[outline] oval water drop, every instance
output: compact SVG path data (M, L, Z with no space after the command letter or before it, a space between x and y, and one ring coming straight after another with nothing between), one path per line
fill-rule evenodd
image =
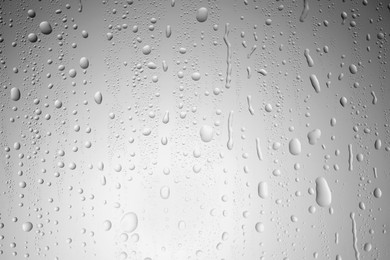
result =
M160 195L162 199L168 199L170 196L170 188L167 186L163 186L160 190Z
M259 181L258 188L258 193L259 197L263 198L261 199L266 199L268 196L268 186L267 182L265 182L261 181L260 183Z
M298 138L294 138L290 140L289 145L289 152L293 155L299 155L301 152L301 143Z
M202 141L205 142L209 142L211 141L213 137L214 131L212 127L207 125L203 125L200 130L200 136Z
M316 201L318 205L322 207L326 207L330 205L331 203L332 198L330 189L326 180L324 177L318 177L316 180Z
M122 231L127 233L131 233L132 232L137 228L138 224L138 216L133 212L129 212L124 215L123 216L120 223Z
M18 101L20 99L21 95L20 90L18 88L14 87L13 87L10 92L11 94L11 99L14 101Z
M101 104L102 102L102 97L103 99L101 92L99 91L95 93L94 98L94 99L97 104Z
M310 77L310 81L316 93L319 93L321 90L320 84L316 75L314 74L313 73Z
M89 66L89 61L86 57L82 57L79 62L80 67L83 69L87 69Z
M205 22L207 20L208 16L208 9L204 7L200 7L202 8L199 8L196 15L196 20L197 18L198 22Z

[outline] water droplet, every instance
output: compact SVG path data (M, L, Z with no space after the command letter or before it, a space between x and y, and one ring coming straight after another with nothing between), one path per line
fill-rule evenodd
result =
M364 245L364 249L366 252L370 252L372 249L372 244L370 243L365 243Z
M314 62L311 56L310 55L310 51L309 49L305 49L304 54L305 57L308 65L309 67L313 67L314 66Z
M331 203L332 198L330 189L326 180L324 177L318 177L316 180L316 201L318 205L322 207L326 207L330 205Z
M13 87L10 92L11 96L11 98L13 101L17 101L21 98L21 94L19 89L15 87Z
M160 190L160 195L162 199L168 199L170 195L170 188L167 186L163 186Z
M82 57L79 62L81 68L83 69L87 69L89 66L89 61L86 57Z
M344 108L346 106L347 102L347 98L345 97L341 97L340 99L340 103Z
M375 149L377 150L381 149L382 145L382 141L379 139L377 139L374 144Z
M210 142L212 140L214 133L214 131L212 127L208 125L203 125L200 130L200 136L202 141L205 142Z
M349 69L351 73L352 74L356 74L357 73L357 69L356 65L352 64L349 66Z
M61 108L62 106L62 102L60 100L56 100L54 103L55 107L57 108Z
M50 34L52 32L52 28L49 22L45 21L44 21L40 23L39 28L41 32L42 33L46 35Z
M30 222L26 222L22 224L22 230L25 232L30 232L32 230L33 226L34 225Z
M151 129L146 127L146 129L145 127L142 131L142 134L145 136L149 136L151 133Z
M163 118L162 122L165 124L167 124L169 121L169 111L166 111Z
M109 231L111 229L112 225L111 221L109 220L105 220L103 223L103 228L105 231Z
M94 99L97 104L101 104L102 102L102 97L103 99L101 92L99 91L95 93L94 98Z
M208 9L204 7L200 7L202 8L199 8L196 15L196 20L197 18L198 22L205 22L207 20L208 16Z
M27 13L30 18L34 18L36 15L35 11L32 9L30 9L30 11L29 9Z
M259 181L258 188L258 193L259 197L264 198L262 199L266 199L267 198L269 194L268 193L268 186L267 182L262 182L264 181L260 182Z
M375 188L373 193L375 197L376 198L380 198L382 196L382 192L380 188Z
M150 54L151 52L151 47L149 45L145 45L142 49L142 53L146 55Z
M132 232L137 228L138 224L138 216L133 212L129 212L125 214L124 214L122 218L120 223L122 231L127 233L131 233Z
M313 73L310 77L310 81L316 93L319 93L321 90L320 84L316 75L314 74Z
M195 81L196 81L200 80L201 76L199 72L194 72L193 74L192 72L191 78Z
M258 221L255 225L255 230L259 233L263 233L265 229L265 227L263 223L259 222Z
M272 112L273 109L271 104L266 104L265 107L265 111L268 112Z
M37 35L34 33L30 33L27 38L29 38L27 39L31 42L36 42L38 39Z
M309 144L314 145L316 144L318 140L321 136L321 130L319 129L315 129L311 131L307 134Z
M294 138L290 140L289 145L289 152L293 155L299 155L301 152L301 143L298 138Z

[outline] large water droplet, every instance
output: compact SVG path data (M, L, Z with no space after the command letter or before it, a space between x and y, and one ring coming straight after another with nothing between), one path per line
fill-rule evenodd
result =
M49 22L45 21L44 21L40 23L39 28L41 32L42 33L46 35L50 34L52 32L52 28Z
M11 96L11 99L14 101L18 101L20 99L21 95L21 94L19 89L15 87L13 87L10 92Z
M331 203L332 198L330 189L326 180L324 177L318 177L316 180L316 201L318 205L322 207L326 207L330 205Z
M137 228L138 224L138 216L133 212L129 212L124 215L123 216L120 223L122 231L127 233L131 233L132 232Z
M289 152L293 155L299 155L301 152L301 143L298 138L294 138L290 140L289 145Z
M25 232L30 232L32 230L33 226L34 225L30 222L26 222L22 224L22 230Z
M196 15L196 20L197 18L198 22L205 22L207 20L208 16L208 9L204 7L200 7L202 8L199 8Z
M102 103L102 99L103 99L102 95L100 91L99 91L95 93L94 98L94 99L97 104L101 104Z
M211 141L213 137L214 131L212 127L207 125L203 125L200 130L200 136L202 141L205 142L209 142Z

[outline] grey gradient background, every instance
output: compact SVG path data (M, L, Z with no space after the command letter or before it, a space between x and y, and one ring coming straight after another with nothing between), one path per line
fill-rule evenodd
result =
M309 11L305 20L300 22L304 1L181 1L91 1L9 1L1 1L0 56L1 103L0 259L290 259L390 259L390 240L388 229L390 222L389 121L390 103L388 51L389 46L390 4L385 1L308 1ZM322 207L316 203L316 181L318 177L326 178L333 197L330 206ZM120 219L128 212L134 212L139 220L136 230L126 233ZM228 40L231 45L231 88L225 88L228 52L224 39L226 23L229 28ZM200 130L203 125L213 126L214 135L210 142L201 141ZM300 139L302 150L298 156L289 153L289 143L292 138ZM309 144L307 134L314 129L321 129L321 137L315 145ZM228 117L232 110L233 149L228 149ZM258 183L262 181L268 183L269 194L266 199L258 196ZM206 22L198 22L195 15L200 7L209 9ZM39 23L48 20L53 30L48 36L40 32ZM312 73L317 76L322 90L317 94L309 80ZM12 87L20 88L21 100L11 100ZM83 71L79 63L81 57L88 57L89 67ZM315 66L309 67L304 54L308 48ZM169 199L161 198L161 187L170 187ZM103 101L98 105L93 98L97 90L102 93ZM260 142L263 160L256 155L256 137ZM33 44L26 38L31 33L36 33L39 40ZM349 169L349 144L353 153L353 170ZM33 223L32 231L25 232L22 227L25 222ZM141 50L147 44L153 50L146 56ZM201 79L195 82L190 75L200 72ZM165 112L169 110L169 123L162 123ZM350 64L357 65L357 74L350 73ZM37 12L34 18L27 17L29 8ZM252 115L248 108L247 96L251 96ZM78 72L74 79L68 74L72 68ZM262 233L256 230L256 223L263 223ZM381 197L374 197L375 188L381 189ZM166 38L167 24L171 27L172 35ZM344 107L339 103L342 97L348 98ZM55 108L56 99L62 102L62 108ZM157 68L149 69L148 62L156 63ZM82 36L82 30L89 32L87 39ZM355 231L350 213L355 215ZM163 60L168 65L167 71L163 71ZM113 226L106 230L107 219ZM145 129L151 129L150 135L144 135ZM333 117L337 122L333 127L330 122ZM348 15L343 23L342 11ZM258 72L265 68L267 76ZM264 109L270 103L272 111ZM373 102L373 91L378 101Z

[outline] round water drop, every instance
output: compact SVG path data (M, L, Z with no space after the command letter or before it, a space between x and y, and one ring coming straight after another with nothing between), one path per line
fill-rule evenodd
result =
M56 100L54 103L55 107L57 108L61 108L62 106L62 102L60 100Z
M160 195L162 199L168 199L170 195L170 188L167 186L163 186L160 190Z
M142 49L142 53L145 55L147 55L151 53L151 47L149 45L145 45Z
M72 78L76 77L77 73L78 72L74 69L70 69L69 72L69 76Z
M42 33L46 35L50 34L52 32L52 28L49 22L45 21L44 21L40 23L39 28L41 32Z
M179 47L179 51L181 54L185 54L187 52L186 48L182 47L180 49Z
M311 214L314 214L316 211L316 207L314 206L310 206L309 209L308 209Z
M259 182L258 187L258 194L260 198L266 199L268 196L268 186L267 182Z
M301 143L298 138L294 138L290 140L289 145L289 152L293 155L299 155L301 152Z
M20 90L18 88L14 87L13 87L10 92L11 94L11 99L14 101L18 101L20 99L21 95Z
M86 57L82 57L79 62L81 68L83 69L87 69L89 66L89 61Z
M257 222L255 226L255 230L259 233L263 233L265 229L265 227L263 223L259 222Z
M27 13L30 18L34 18L36 15L35 11L31 9L30 10L29 9Z
M214 131L212 127L207 125L203 125L200 130L200 136L202 141L205 142L209 142L211 141L213 137Z
M119 259L121 260L124 260L128 258L128 254L127 253L123 251L123 253L122 251L119 255Z
M101 104L102 102L102 95L100 91L99 91L95 93L94 98L94 99L97 104Z
M201 152L199 148L195 147L197 148L194 148L193 152L193 156L196 158L199 158L201 156Z
M22 230L25 232L30 232L32 230L33 226L34 225L30 222L26 222L22 224Z
M201 76L199 72L196 72L192 73L191 77L194 81L198 81L201 77Z
M380 188L375 188L373 193L376 198L380 198L382 196L382 192Z
M321 130L319 129L315 129L311 131L307 134L309 144L313 145L317 143L318 140L321 136Z
M281 171L278 169L274 169L272 173L274 176L280 176L281 175Z
M196 20L197 18L198 22L205 22L207 20L208 16L208 9L204 7L200 7L202 8L199 8L196 15Z
M272 110L273 109L271 104L266 104L265 109L266 112L271 112Z
M316 180L316 201L318 205L322 207L326 207L330 205L331 203L332 198L330 189L326 180L324 177L318 177Z
M34 33L30 33L27 38L29 38L27 39L31 42L36 42L38 39L37 35Z
M291 215L290 220L294 223L296 223L298 221L298 217L294 216L296 215Z
M357 69L356 65L352 64L349 66L349 72L350 70L351 74L356 74L357 73Z
M109 231L111 229L112 225L111 221L109 220L105 220L103 223L103 227L105 231Z
M138 224L138 219L137 215L133 212L129 212L124 215L123 216L120 223L121 227L122 230L127 233L131 233L132 232L137 228Z

